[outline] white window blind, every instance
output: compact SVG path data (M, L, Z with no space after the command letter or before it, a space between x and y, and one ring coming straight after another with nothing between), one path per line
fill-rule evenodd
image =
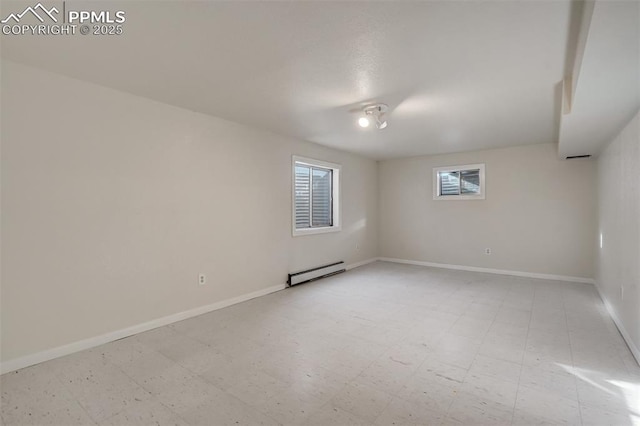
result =
M445 167L434 168L434 199L484 199L484 178L485 168L484 164L477 164L473 165Z
M293 155L292 160L292 175L293 179L292 186L292 232L293 236L300 236L340 231L340 179L341 165Z
M311 221L311 181L310 166L295 165L295 214L296 228L306 228L310 227Z
M332 186L333 178L332 176L333 170L299 163L295 164L295 218L296 228L300 229L318 227L329 227L333 225L332 196L333 191Z

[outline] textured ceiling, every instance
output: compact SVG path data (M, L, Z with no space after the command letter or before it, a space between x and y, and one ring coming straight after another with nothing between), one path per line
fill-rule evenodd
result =
M566 1L486 1L372 2L216 2L165 1L114 2L90 2L91 9L126 10L125 34L118 36L28 37L2 36L2 57L208 114L376 158L386 158L538 143L558 142L558 84L564 77L572 5ZM362 129L356 125L358 108L374 100L390 105L389 124L386 130ZM2 12L20 8L26 3L4 2ZM66 8L89 4L67 1Z

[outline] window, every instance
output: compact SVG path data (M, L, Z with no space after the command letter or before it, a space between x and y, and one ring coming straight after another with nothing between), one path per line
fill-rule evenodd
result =
M340 165L294 156L293 161L293 236L340 231L339 215L339 185Z
M474 164L472 165L433 168L433 183L434 181L433 196L434 200L460 200L485 199L485 164Z

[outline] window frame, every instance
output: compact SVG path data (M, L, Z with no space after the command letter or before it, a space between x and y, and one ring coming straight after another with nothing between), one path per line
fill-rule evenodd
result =
M292 233L294 237L299 236L319 234L341 231L341 205L340 201L341 187L341 181L340 177L341 171L341 165L324 161L296 155L293 155L291 167L292 175L291 179ZM332 170L332 207L331 211L332 215L332 226L301 228L296 228L296 196L295 192L296 164L301 164L307 166Z
M476 200L485 200L485 163L479 163L477 164L459 165L439 167L433 168L433 200L442 201L450 200L453 201ZM440 173L445 172L459 172L468 171L470 170L479 170L480 192L476 194L441 195L440 190L441 185L440 178Z

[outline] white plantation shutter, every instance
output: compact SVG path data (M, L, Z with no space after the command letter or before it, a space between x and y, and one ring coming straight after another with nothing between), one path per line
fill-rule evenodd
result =
M312 170L312 226L332 226L332 171L328 169L322 169L313 167Z
M311 167L296 164L295 169L295 214L296 228L307 228L311 226L311 216L310 212L311 204Z
M341 165L319 160L293 155L292 160L292 172L293 176L292 189L292 233L293 237L340 231L340 187Z
M308 165L301 163L295 163L295 219L296 229L300 229L318 227L328 227L333 225L332 198L332 183L333 179L332 174L332 170Z
M453 195L458 195L460 186L460 173L456 171L454 172L440 172L440 196Z
M438 172L438 178L440 186L439 191L439 196L446 196L471 195L480 193L480 169L471 169L469 170L464 170L446 171Z

